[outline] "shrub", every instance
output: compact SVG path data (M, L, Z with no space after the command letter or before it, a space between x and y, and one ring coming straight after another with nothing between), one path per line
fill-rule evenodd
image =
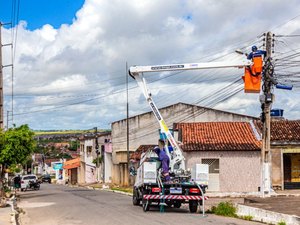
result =
M287 224L283 221L280 222L279 221L277 225L285 225Z
M217 207L212 207L212 213L217 214L215 215L220 215L230 217L237 217L236 213L236 209L233 205L232 203L228 202L220 202Z

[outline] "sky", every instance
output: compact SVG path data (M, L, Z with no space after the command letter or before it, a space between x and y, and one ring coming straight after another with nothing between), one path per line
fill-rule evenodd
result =
M247 1L229 0L224 1L212 0L133 0L129 1L113 0L11 0L7 1L1 0L0 19L2 23L13 22L2 27L2 44L13 43L13 48L7 46L2 48L3 65L13 64L13 70L10 66L3 68L4 80L4 108L5 126L28 124L33 130L86 129L99 128L110 129L112 122L126 118L127 92L126 79L128 67L135 65L157 65L175 63L243 61L246 56L237 54L234 50L239 49L245 52L250 52L253 45L257 45L260 49L264 49L264 33L269 31L275 34L273 54L275 69L274 76L279 83L294 85L292 92L274 89L275 99L272 108L284 108L284 117L288 119L300 119L300 82L298 65L300 54L300 6L297 0L251 0ZM261 111L259 94L247 94L243 92L243 69L230 68L177 72L149 73L144 74L156 105L162 107L182 102L258 117ZM128 76L128 90L129 116L151 111L141 91L137 86L137 82Z

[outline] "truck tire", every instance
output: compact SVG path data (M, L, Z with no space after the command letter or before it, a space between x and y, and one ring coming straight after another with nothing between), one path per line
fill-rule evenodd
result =
M134 189L133 192L133 198L132 199L133 205L138 206L140 205L140 199L138 198L138 194L136 189Z
M198 202L196 201L189 201L189 211L192 213L196 213L198 208Z

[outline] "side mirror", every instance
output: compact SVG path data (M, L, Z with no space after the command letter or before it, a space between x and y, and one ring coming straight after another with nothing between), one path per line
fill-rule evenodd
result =
M136 176L137 172L134 166L131 166L129 170L130 175L132 176Z

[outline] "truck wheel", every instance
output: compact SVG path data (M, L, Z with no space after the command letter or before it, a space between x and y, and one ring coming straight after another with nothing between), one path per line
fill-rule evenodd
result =
M192 213L196 213L198 208L198 202L196 201L189 201L189 211Z
M181 202L174 202L174 208L180 208L181 206Z
M138 206L140 205L140 199L138 199L137 192L137 191L135 188L133 191L133 200L132 198L133 205Z

